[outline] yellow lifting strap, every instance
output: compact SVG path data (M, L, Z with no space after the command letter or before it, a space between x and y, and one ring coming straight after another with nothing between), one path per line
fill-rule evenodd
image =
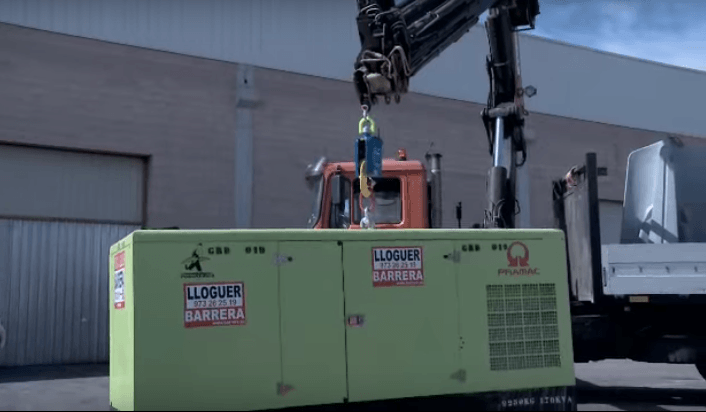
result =
M366 174L365 169L366 162L364 159L361 163L360 168L360 179L359 177L360 185L360 191L362 195L366 198L369 198L372 194L368 186L368 178Z
M360 165L359 175L360 187L360 192L365 198L369 198L373 193L369 190L369 179L365 171L366 163L364 159ZM363 117L359 120L359 135L363 135L365 124L369 125L369 132L374 135L376 132L376 125L373 119L370 118L367 114L367 108L364 108L364 113Z

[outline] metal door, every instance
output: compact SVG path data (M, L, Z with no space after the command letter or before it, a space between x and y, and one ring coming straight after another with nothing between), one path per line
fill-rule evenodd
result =
M395 241L386 243L356 242L345 242L343 253L346 315L349 325L346 332L348 359L349 397L351 401L360 401L455 393L460 391L464 377L460 370L458 322L458 302L456 290L455 265L452 258L453 241Z
M341 258L342 247L333 242L281 242L278 247L282 263L279 269L282 354L282 380L280 391L285 406L301 406L310 404L342 403L346 397L346 362L342 264Z

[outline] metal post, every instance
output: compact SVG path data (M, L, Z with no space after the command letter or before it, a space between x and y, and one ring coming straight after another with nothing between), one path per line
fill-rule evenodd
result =
M443 216L442 199L442 189L441 168L440 164L442 155L438 153L435 153L429 156L431 163L430 167L431 177L431 195L432 199L431 228L441 228L443 224L442 220Z

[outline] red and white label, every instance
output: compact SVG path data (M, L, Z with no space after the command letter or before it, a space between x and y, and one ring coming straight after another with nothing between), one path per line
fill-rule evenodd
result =
M184 323L186 328L225 326L238 326L246 324L245 307L245 291L243 282L216 282L218 283L195 284L184 284L184 291L185 306L184 315Z
M114 307L119 310L125 308L125 251L117 253L114 257Z
M378 248L372 248L372 261L373 265L372 278L374 287L411 286L424 286L423 259L423 249L420 247L380 247Z

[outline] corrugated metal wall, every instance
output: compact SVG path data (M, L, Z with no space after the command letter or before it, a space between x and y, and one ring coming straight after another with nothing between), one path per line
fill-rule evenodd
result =
M109 319L108 314L109 246L138 228L138 226L13 220L0 220L0 322L6 330L6 344L0 352L0 366L11 366L106 362L109 354Z
M30 27L113 42L342 80L350 80L359 44L355 22L356 8L353 0L99 0L25 0L0 2L0 21ZM526 102L529 111L664 132L706 136L706 129L701 119L701 96L706 94L706 73L672 67L559 43L523 34L521 38L523 81L538 88L538 94ZM488 89L485 58L488 51L484 28L477 26L415 77L410 84L411 91L485 104ZM536 25L544 25L540 14Z

